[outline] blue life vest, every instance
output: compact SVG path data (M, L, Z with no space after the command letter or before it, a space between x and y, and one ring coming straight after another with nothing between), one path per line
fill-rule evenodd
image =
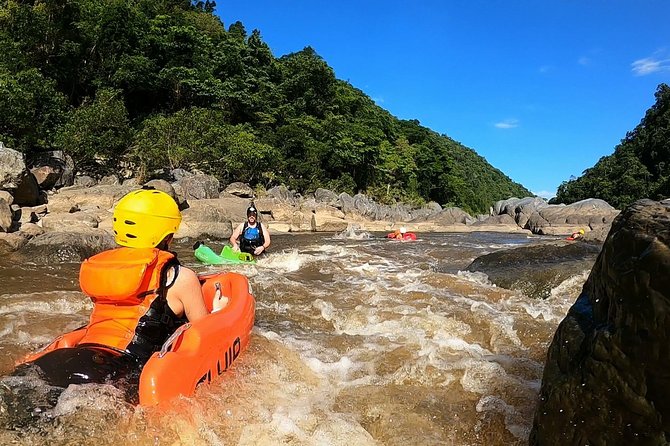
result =
M263 245L265 241L264 238L262 227L260 222L256 223L256 227L250 227L247 221L244 224L240 241L240 251L249 253L253 254L256 248Z
M243 238L249 241L254 241L260 238L260 235L261 231L259 230L259 226L257 223L256 227L247 227L244 231Z

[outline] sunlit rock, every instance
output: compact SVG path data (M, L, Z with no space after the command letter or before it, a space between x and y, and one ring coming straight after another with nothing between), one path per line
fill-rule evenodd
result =
M530 440L530 445L570 444L668 444L670 437L670 201L639 200L617 217L579 297L557 330L548 352L539 401Z

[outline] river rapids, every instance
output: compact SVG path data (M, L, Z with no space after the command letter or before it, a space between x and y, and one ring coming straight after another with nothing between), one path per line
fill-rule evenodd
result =
M518 234L471 233L421 235L416 243L385 240L382 235L346 231L341 234L274 235L270 252L256 264L226 268L248 275L257 301L256 321L249 347L226 373L208 385L201 386L192 398L180 398L168 410L135 407L125 402L122 391L108 385L74 385L62 392L33 377L9 377L17 360L51 341L58 335L87 323L92 304L77 288L78 263L44 266L12 263L10 258L0 260L0 444L114 445L123 444L150 445L492 445L526 444L540 387L546 351L555 330L580 291L589 271L579 272L551 290L550 297L542 301L491 285L485 274L463 272L476 257L494 251L545 242L548 238ZM191 240L176 243L181 262L201 273L223 268L199 265L192 255ZM216 250L223 242L206 241Z

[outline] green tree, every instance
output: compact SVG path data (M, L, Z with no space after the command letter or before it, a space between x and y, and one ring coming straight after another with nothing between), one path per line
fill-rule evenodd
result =
M66 97L56 90L55 82L45 78L37 69L30 69L18 72L14 74L4 71L0 68L0 127L0 138L6 145L24 152L29 155L52 148L54 133L54 129L64 121L67 110Z
M310 47L276 59L258 29L248 33L240 21L227 27L213 14L215 2L179 0L37 0L29 2L10 0L0 3L0 104L5 115L0 118L0 138L28 153L61 146L75 157L78 170L98 175L118 168L120 162L140 175L151 175L169 168L197 169L218 176L223 182L240 180L266 187L282 183L303 193L323 186L353 193L361 191L385 202L406 201L417 203L429 200L460 206L471 212L484 212L494 200L531 194L468 148L419 124L416 120L398 120L350 83L337 79L331 66ZM642 162L658 191L667 190L668 174L663 144L664 132L640 131L633 152L646 154ZM665 113L660 105L647 120L661 122ZM635 194L641 186L635 182L628 195ZM640 165L630 171L645 174Z
M101 89L93 101L86 101L78 108L71 112L65 124L60 127L55 138L55 144L72 157L79 171L98 175L116 170L120 159L125 155L130 143L133 133L129 123L126 109L119 90Z

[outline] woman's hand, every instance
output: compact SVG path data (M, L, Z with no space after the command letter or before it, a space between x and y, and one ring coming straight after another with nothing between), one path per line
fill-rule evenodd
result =
M212 313L219 311L225 307L228 304L229 298L225 296L222 292L220 283L216 281L215 286L216 291L213 298L212 305Z
M212 313L214 313L226 307L229 301L229 298L223 295L219 295L221 296L216 296L213 298L212 307Z
M263 251L264 253L265 247L263 246L258 246L254 251L254 255L260 255Z

